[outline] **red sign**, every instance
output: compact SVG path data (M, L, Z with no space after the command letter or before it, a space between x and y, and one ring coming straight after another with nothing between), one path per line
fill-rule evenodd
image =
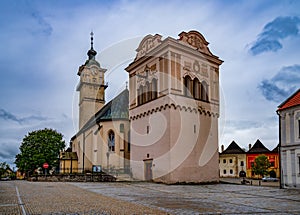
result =
M47 169L49 167L48 163L44 163L43 166L43 168Z

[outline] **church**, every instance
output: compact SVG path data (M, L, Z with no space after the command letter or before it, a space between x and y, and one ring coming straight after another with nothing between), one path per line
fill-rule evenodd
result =
M91 47L87 54L88 58L84 64L80 66L77 74L80 78L77 90L79 94L79 131L72 137L71 142L72 153L76 153L78 160L78 168L82 170L92 169L96 171L100 169L109 173L128 173L131 178L136 180L160 182L169 184L180 183L203 183L219 181L218 122L220 105L219 92L219 68L223 61L209 51L208 42L198 31L180 32L178 39L168 37L164 39L158 34L145 36L140 43L136 50L136 57L125 69L129 76L129 89L125 89L111 101L105 104L105 91L107 87L104 80L106 69L102 68L96 57L97 52L93 48L93 37L91 33Z

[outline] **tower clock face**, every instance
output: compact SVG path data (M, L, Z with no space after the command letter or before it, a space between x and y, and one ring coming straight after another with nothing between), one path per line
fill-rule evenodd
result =
M92 75L97 75L98 73L97 69L94 68L92 69L91 70Z

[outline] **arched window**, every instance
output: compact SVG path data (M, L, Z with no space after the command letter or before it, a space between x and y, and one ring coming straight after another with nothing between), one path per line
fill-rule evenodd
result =
M191 93L193 92L192 89L192 81L190 77L188 76L187 75L184 79L184 95L187 96L191 97Z
M208 95L209 91L208 93L208 85L204 80L201 85L201 99L204 101L208 101L209 100Z
M157 87L157 79L153 78L152 81L152 93L151 91L152 95L151 98L154 99L158 98L157 97L158 90Z
M142 100L142 104L147 102L147 86L144 86L143 89Z
M151 100L151 94L150 85L148 81L146 83L146 88L145 92L146 96L145 102L147 102Z
M193 81L193 97L198 100L200 99L200 83L198 79L196 77Z
M111 151L115 151L115 135L113 131L111 129L108 134L108 150Z
M138 105L141 105L143 102L143 96L142 98L143 94L143 86L140 86L138 90Z

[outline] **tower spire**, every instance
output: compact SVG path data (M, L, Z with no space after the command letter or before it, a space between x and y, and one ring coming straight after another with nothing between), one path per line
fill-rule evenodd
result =
M89 60L94 59L95 61L95 57L97 53L93 48L93 41L94 37L93 39L94 34L92 30L90 34L91 38L91 47L87 54L89 56Z

